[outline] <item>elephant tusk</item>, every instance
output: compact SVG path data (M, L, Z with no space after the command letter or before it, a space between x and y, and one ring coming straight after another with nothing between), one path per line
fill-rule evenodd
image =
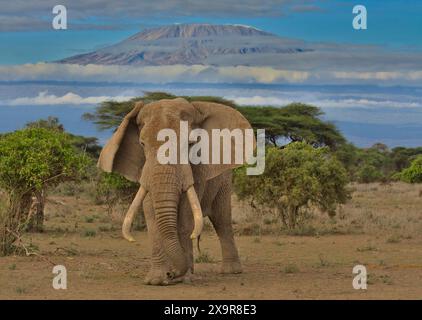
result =
M203 228L203 216L199 200L196 192L193 186L192 186L187 190L187 194L188 200L192 209L193 216L194 220L194 228L190 238L193 239L197 238L201 233Z
M144 199L147 193L145 189L141 186L140 187L126 214L123 222L122 229L122 233L124 238L130 242L134 242L135 240L130 233L131 226L134 218L137 213L138 213Z

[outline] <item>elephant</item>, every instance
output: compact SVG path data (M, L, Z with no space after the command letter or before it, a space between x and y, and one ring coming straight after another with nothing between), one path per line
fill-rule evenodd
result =
M151 261L150 268L143 283L153 285L167 285L191 279L194 271L193 246L192 240L198 237L203 229L203 216L208 216L219 238L222 254L221 273L241 273L242 269L237 248L235 244L231 213L232 169L243 165L235 162L216 164L189 163L161 164L157 159L157 150L163 142L156 140L160 129L171 128L179 135L179 121L186 121L190 131L199 127L211 134L212 129L251 129L249 122L234 108L218 103L202 101L188 101L183 98L156 100L147 104L141 101L137 102L132 110L125 116L120 125L101 151L97 166L103 171L119 173L131 181L140 182L140 187L124 218L122 229L123 237L129 241L135 241L130 232L131 224L136 214L143 208L151 250ZM255 136L253 142L256 148ZM230 143L234 146L233 138Z

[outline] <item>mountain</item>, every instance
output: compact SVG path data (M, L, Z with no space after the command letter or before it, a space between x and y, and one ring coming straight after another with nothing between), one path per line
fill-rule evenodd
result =
M126 65L143 66L172 65L176 64L191 65L197 64L208 65L263 65L279 59L280 55L291 54L298 54L314 50L302 42L281 37L249 26L235 25L187 24L177 24L142 31L114 45L89 53L81 54L60 60L59 63L79 64Z

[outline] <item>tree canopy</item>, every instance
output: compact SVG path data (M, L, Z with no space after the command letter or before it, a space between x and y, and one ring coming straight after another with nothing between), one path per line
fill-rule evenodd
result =
M101 147L98 143L98 139L95 137L87 137L79 135L75 135L65 131L63 124L62 125L57 117L50 116L46 119L40 119L32 122L28 122L25 126L27 128L43 128L56 131L63 133L68 136L70 143L78 149L89 154L94 158L98 157L101 151Z
M266 154L266 165L264 174L257 176L247 176L243 167L235 171L234 184L236 194L242 199L252 199L262 204L278 210L284 225L289 228L295 228L303 213L312 206L317 207L331 215L335 214L337 205L346 202L349 197L349 191L346 187L348 180L347 173L342 165L329 151L329 147L316 148L304 142L294 142L282 149L275 147L268 147Z
M23 191L33 189L40 189L49 184L57 183L66 179L72 179L78 176L89 161L82 153L78 153L75 149L70 138L65 133L42 128L29 128L5 134L0 137L0 186L8 191Z
M125 115L132 110L136 102L141 101L148 103L163 99L173 99L179 97L165 92L145 92L144 96L140 97L136 97L127 101L117 102L118 101L108 100L99 104L94 113L86 113L82 116L84 120L91 121L96 125L99 130L103 130L116 129L120 124ZM220 103L233 107L236 105L231 101L219 97L207 96L180 96L189 101L206 101Z
M251 124L254 129L265 129L268 143L276 146L281 144L282 140L285 139L289 142L304 141L316 146L328 146L331 148L335 148L346 141L334 124L321 119L323 112L317 107L305 104L297 103L293 103L283 107L239 106L232 101L223 98L212 96L181 96L189 101L209 101L224 104L235 108L245 116ZM87 113L83 115L84 119L95 123L100 130L114 129L118 127L124 117L134 106L136 102L141 100L147 103L162 99L176 98L178 96L163 92L146 92L144 96L131 99L132 100L122 102L110 101L104 101L98 106L94 113Z
M21 231L28 228L32 229L36 221L36 230L42 230L43 216L42 212L31 213L32 196L35 195L43 204L45 197L45 190L50 186L66 180L75 180L82 176L86 167L93 161L75 148L68 135L61 131L38 127L31 127L21 130L0 135L0 188L4 190L8 197L8 208L0 216L0 255L6 255L16 250L14 243Z
M346 142L344 138L334 124L320 119L323 113L318 107L300 103L293 103L283 107L236 107L248 120L251 124L253 128L265 128L267 141L275 146L280 145L282 139L287 139L287 142L292 142L303 141L316 146L327 146L333 149Z
M408 168L403 169L400 173L397 174L397 177L403 181L409 183L422 183L422 155L420 155L413 160Z
M422 155L422 147L411 148L401 147L396 147L391 150L391 157L396 170L400 171L409 166L411 162L415 159L420 155Z
M377 182L377 181L384 182L398 177L397 174L398 173L409 167L412 161L422 154L422 147L413 148L399 147L390 149L384 144L380 143L376 143L372 146L368 148L359 148L349 143L346 143L336 150L335 153L337 157L345 166L352 180L364 183Z

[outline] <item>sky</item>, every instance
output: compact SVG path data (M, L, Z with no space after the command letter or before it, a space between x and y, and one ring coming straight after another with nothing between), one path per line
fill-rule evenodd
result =
M328 120L335 122L350 140L361 146L368 146L380 140L390 145L416 146L421 144L422 124L422 1L416 0L295 0L128 0L124 1L102 0L19 0L9 1L1 0L0 21L0 133L22 127L26 122L50 115L58 115L71 133L97 135L104 142L108 133L96 133L93 126L80 121L81 114L107 99L122 100L141 95L146 90L165 90L175 94L216 95L231 99L240 104L271 105L284 105L291 102L306 102L320 107ZM67 57L100 49L123 40L136 33L149 28L182 23L239 24L252 26L279 36L299 41L315 50L307 54L285 55L277 61L265 61L257 65L246 66L180 65L143 67L57 64L52 62ZM52 26L52 8L58 4L66 5L68 30L54 30ZM353 30L353 7L358 4L367 7L367 30Z
M422 28L422 1L414 0L317 1L307 0L302 1L252 0L240 1L168 0L142 1L136 0L122 1L76 0L60 1L66 6L68 13L68 30L53 30L51 26L53 6L59 3L55 0L37 0L29 2L25 0L4 1L0 15L0 64L7 65L52 61L69 56L90 51L116 42L144 29L168 24L183 23L246 24L285 37L296 38L314 42L330 42L346 44L355 44L378 45L393 50L422 50L422 38L419 33ZM357 31L352 28L352 8L357 4L365 5L368 12L368 29Z

